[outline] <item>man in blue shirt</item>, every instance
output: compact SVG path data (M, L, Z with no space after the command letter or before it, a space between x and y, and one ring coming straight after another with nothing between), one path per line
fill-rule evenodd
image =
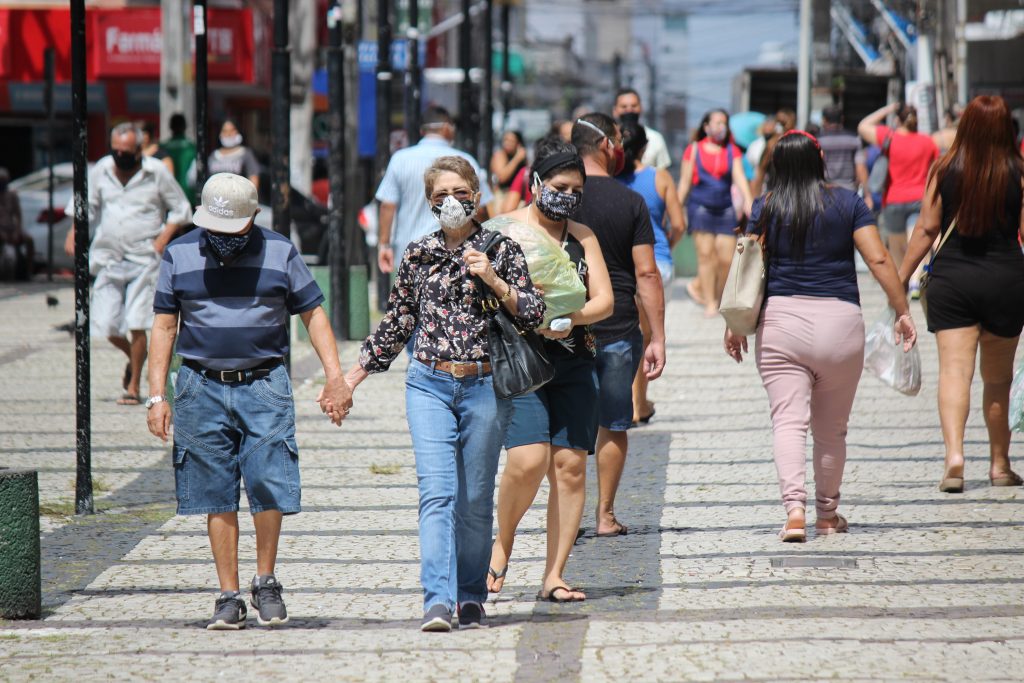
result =
M351 390L342 376L334 335L322 306L324 296L292 243L276 233L254 226L258 191L249 179L224 172L211 176L202 190L202 203L192 220L199 228L171 242L164 251L153 306L155 315L150 346L148 425L154 435L167 441L172 416L163 392L174 342L183 361L174 385L174 464L178 514L208 514L208 533L221 589L208 630L237 630L245 627L246 608L238 589L238 519L240 484L243 479L256 533L257 572L251 583L251 601L261 625L286 624L288 617L274 569L283 515L300 511L300 484L292 386L283 358L289 351L288 323L290 315L300 315L328 378L317 402L339 427L352 405Z
M440 107L431 107L425 112L421 129L422 138L418 144L398 151L392 156L375 197L379 204L379 232L378 263L381 273L390 273L396 268L396 258L400 260L407 245L417 239L437 230L437 221L430 210L424 190L424 173L438 157L456 155L469 161L480 178L481 197L480 206L485 207L493 199L486 174L469 154L452 147L456 132L452 118L446 110ZM479 216L482 221L487 216Z

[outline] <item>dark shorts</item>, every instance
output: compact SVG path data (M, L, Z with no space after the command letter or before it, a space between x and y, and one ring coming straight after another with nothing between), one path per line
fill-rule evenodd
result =
M513 415L505 439L505 448L509 448L537 443L550 443L554 446L593 453L597 437L598 417L598 385L595 359L573 357L555 359L555 377L535 392L512 399Z
M923 204L919 201L914 202L889 204L882 208L879 219L882 231L886 234L904 235L909 233L913 229L921 210Z
M608 343L598 341L597 368L599 387L599 425L612 431L625 431L632 427L633 417L632 384L642 359L643 351L642 333L638 327L624 338Z
M738 220L734 208L731 206L724 209L712 209L699 205L691 203L687 205L688 228L689 232L705 232L720 235L736 236L734 230L738 224Z
M942 259L940 254L929 278L926 295L928 304L927 319L929 332L977 326L999 337L1012 338L1021 335L1024 324L1024 259L1009 259L1005 262L990 261L967 263Z
M279 365L266 377L247 383L228 384L215 381L184 365L176 376L174 403L174 470L179 514L207 514L233 512L239 510L240 484L244 481L251 514L273 509L289 515L300 511L300 481L295 430L295 416L291 384L285 365Z

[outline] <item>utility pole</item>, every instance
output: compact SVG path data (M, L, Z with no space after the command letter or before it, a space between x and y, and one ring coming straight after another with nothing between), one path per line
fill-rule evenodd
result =
M290 239L291 226L290 213L290 104L291 100L290 85L290 60L288 15L289 9L288 0L274 0L273 31L273 48L271 58L271 135L272 157L271 164L273 227L274 231ZM290 369L290 352L285 360Z
M44 54L45 89L44 94L44 101L47 120L47 159L48 175L47 192L48 196L47 213L47 281L53 281L54 228L54 188L55 184L54 169L55 160L54 155L55 132L56 128L54 95L55 85L55 50L52 46L46 48Z
M376 71L376 178L378 182L383 178L390 156L391 94L391 84L393 76L391 58L392 40L391 15L391 0L377 0L377 41L378 45Z
M512 88L510 62L510 15L511 9L510 0L503 0L501 10L502 56L502 78L500 87L502 99L503 128L507 128L509 124L509 119L512 101Z
M343 213L345 242L345 264L348 275L348 339L363 339L370 333L368 274L369 270L363 232L359 225L358 218L364 200L362 189L371 179L372 173L361 171L357 140L358 104L359 99L357 43L362 32L365 15L364 0L342 0L342 41L344 57L343 69L345 80L344 103L345 146L344 163Z
M460 88L460 106L459 110L460 128L463 149L476 157L478 150L478 120L479 116L473 103L472 84L470 74L472 63L472 26L470 10L471 0L461 0L463 21L460 25L459 48L459 63L463 73L463 78Z
M206 23L207 0L195 0L193 8L193 28L195 40L195 100L196 162L196 187L201 189L206 180L209 151L208 140L208 53Z
M409 26L407 30L407 63L405 73L405 118L407 139L410 146L418 143L420 138L422 98L422 84L421 67L419 59L419 0L409 0L408 13Z
M162 41L160 67L160 96L159 103L160 119L159 136L163 138L169 135L169 121L174 112L191 112L194 107L194 93L191 74L191 35L188 25L192 3L185 0L160 0Z
M797 80L797 125L798 129L804 129L808 122L810 114L811 41L811 27L812 11L811 0L800 0L798 69Z
M494 141L493 118L494 113L493 96L493 4L494 0L486 0L483 14L484 58L482 138L482 153L478 156L486 165L494 148Z
M612 65L613 73L613 93L619 91L623 86L622 71L623 59L620 53L616 52L613 57Z
M345 304L348 298L348 274L345 264L344 217L344 165L345 147L344 124L345 93L344 72L344 55L342 43L342 8L339 1L328 9L327 18L329 45L327 53L329 125L329 148L328 167L330 190L328 238L329 243L330 291L330 316L335 336L339 339L348 339L348 322Z
M75 506L76 514L94 514L94 506L91 470L91 379L89 325L89 239L87 143L88 137L86 54L86 13L84 0L70 0L73 136L74 245L75 299L76 398L76 467Z

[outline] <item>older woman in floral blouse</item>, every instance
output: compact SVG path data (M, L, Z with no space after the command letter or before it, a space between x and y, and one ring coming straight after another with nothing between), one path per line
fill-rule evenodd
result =
M545 303L531 281L521 247L511 240L502 241L490 256L478 251L490 233L473 219L480 197L478 177L471 165L460 157L448 156L437 159L424 175L426 197L442 228L410 244L402 260L383 321L363 345L358 363L346 376L353 389L371 373L386 371L415 333L414 349L406 380L406 412L414 446L419 490L419 532L424 603L423 631L451 631L452 612L458 608L460 629L481 626L492 530L494 484L501 445L512 411L511 401L495 397L490 374L486 318L480 302L493 294L525 330L537 327L542 321ZM473 276L478 276L491 291L479 292Z

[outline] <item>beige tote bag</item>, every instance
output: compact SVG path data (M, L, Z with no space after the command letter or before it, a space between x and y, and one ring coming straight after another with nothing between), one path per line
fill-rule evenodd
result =
M725 285L719 310L726 322L728 328L734 335L745 336L755 333L765 293L765 267L763 246L758 236L740 236L738 240Z

